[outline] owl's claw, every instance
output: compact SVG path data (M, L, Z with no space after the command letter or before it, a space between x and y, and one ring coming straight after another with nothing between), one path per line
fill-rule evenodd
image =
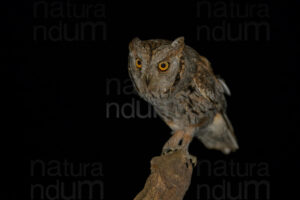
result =
M173 153L177 151L181 151L184 153L186 160L186 167L189 167L191 163L193 167L195 167L197 162L197 158L196 157L189 154L188 149L189 145L192 140L192 135L183 131L176 131L166 143L163 148L162 153L162 155L165 155Z
M162 151L162 155L165 155L169 153L174 152L173 149L163 149Z
M186 165L188 168L189 164L192 164L193 167L195 167L197 163L197 158L194 156L190 155L186 149L182 149L180 146L179 148L175 148L163 149L162 154L164 156L168 154L174 153L174 152L182 150L185 152L186 160Z
M187 152L188 154L188 149L189 145L192 140L192 136L188 134L183 131L176 131L166 143L163 148L162 153L164 155L178 150L182 150Z
M170 153L176 152L176 151L180 150L180 146L179 148L163 148L162 153L162 155L166 155Z
M196 157L189 154L187 156L190 162L192 163L193 167L195 167L197 163L197 158Z

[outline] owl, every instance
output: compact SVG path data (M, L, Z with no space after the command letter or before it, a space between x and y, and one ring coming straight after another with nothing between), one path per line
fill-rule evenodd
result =
M206 148L219 150L226 154L239 149L232 125L226 114L226 102L225 95L230 95L230 91L223 79L215 76L209 61L204 57L200 55L192 48L184 43L184 37L179 37L173 41L159 39L143 40L135 38L129 43L128 71L134 87L137 92L144 100L153 105L156 112L161 118L172 130L172 135L163 148L163 152L173 151L175 149L182 149L187 151L190 143L194 137L200 139Z

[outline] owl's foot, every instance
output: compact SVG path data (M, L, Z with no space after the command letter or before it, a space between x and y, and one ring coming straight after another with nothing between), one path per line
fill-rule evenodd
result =
M173 153L177 151L182 151L185 155L187 168L191 163L193 167L195 167L197 163L197 158L194 156L190 155L188 151L188 147L190 143L192 140L192 136L189 134L183 131L176 131L167 142L164 146L162 151L162 155L165 155Z
M196 157L189 154L185 157L187 157L187 159L193 166L194 168L197 164L197 158Z
M179 150L183 150L187 152L188 155L188 149L189 145L192 140L193 136L181 130L180 131L176 131L166 143L163 148L162 152L162 156L163 155Z
M183 148L181 147L182 143L182 139L184 134L184 131L179 130L181 131L176 131L169 139L165 144L163 147L162 153L163 155L176 151Z

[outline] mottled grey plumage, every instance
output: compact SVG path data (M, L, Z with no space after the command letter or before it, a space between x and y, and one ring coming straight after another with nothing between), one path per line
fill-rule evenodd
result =
M173 135L170 139L168 144L164 148L165 151L177 145L187 149L188 146L193 136L199 138L204 144L208 148L221 150L222 152L227 153L238 149L232 126L226 115L226 101L224 94L230 94L230 91L223 80L215 76L208 60L199 54L193 49L185 44L183 36L171 41L158 39L141 41L137 38L133 39L129 45L129 59L128 70L134 86L139 95L148 102L153 105L155 110L173 131ZM166 65L169 68L165 69Z

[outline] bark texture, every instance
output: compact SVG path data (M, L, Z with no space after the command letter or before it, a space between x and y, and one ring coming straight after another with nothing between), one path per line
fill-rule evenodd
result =
M151 163L151 175L147 178L146 183L143 189L133 200L182 200L190 184L194 165L196 161L196 157L191 156L187 151L179 150L170 153L152 158Z

